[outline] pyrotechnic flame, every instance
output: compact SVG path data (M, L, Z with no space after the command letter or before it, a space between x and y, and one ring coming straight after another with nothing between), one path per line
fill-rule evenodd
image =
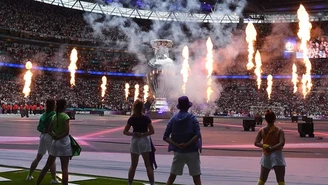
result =
M298 75L297 72L297 68L295 64L293 64L292 69L292 81L294 86L293 91L293 93L296 93L297 91Z
M183 53L182 54L184 58L182 66L181 72L183 79L183 83L184 83L182 87L183 94L185 94L186 88L186 83L187 83L190 69L188 61L189 59L189 50L187 46L186 45L183 49Z
M106 90L107 80L106 76L103 76L102 79L101 90L102 88L101 97L104 98Z
M253 24L254 23L249 22L246 28L246 40L248 44L248 62L246 66L248 71L254 67L253 59L253 55L255 51L254 48L254 43L256 40L257 33L255 28Z
M31 90L30 89L31 82L33 74L31 74L33 73L29 70L32 69L32 63L29 61L28 61L25 66L27 70L24 76L25 84L23 90L24 95L25 93L24 97L30 96L29 95Z
M138 99L139 93L139 86L137 83L135 86L134 97L134 101Z
M77 67L76 63L78 59L77 51L74 47L71 52L70 59L71 62L68 68L71 73L71 79L70 81L71 87L75 86L75 74Z
M311 76L311 72L312 66L311 68L311 63L308 57L308 51L307 44L310 39L312 25L309 20L309 15L302 4L299 8L297 14L299 21L299 29L298 36L301 40L301 44L300 47L303 52L303 57L306 68L306 74L302 74L302 92L305 99L306 96L310 91L312 87Z
M262 71L261 68L262 64L260 52L257 50L255 57L256 67L254 71L254 73L255 73L257 77L257 81L258 89L260 89L261 83L261 75Z
M207 71L207 92L206 90L207 96L207 102L211 101L210 100L211 95L213 92L212 85L212 81L211 77L213 70L213 53L212 48L213 50L213 45L211 40L209 37L206 43L207 48L206 63L205 67Z
M147 100L148 95L149 97L149 86L148 85L144 85L143 91L144 95L144 102L148 101Z
M271 99L272 88L273 82L273 76L272 75L268 75L267 78L267 90L266 88L268 95L268 99Z
M127 99L129 94L129 90L130 86L127 82L125 85L125 97L127 101Z

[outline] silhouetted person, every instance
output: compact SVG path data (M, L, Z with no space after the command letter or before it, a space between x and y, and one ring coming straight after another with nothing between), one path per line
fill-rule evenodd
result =
M149 136L154 134L154 130L153 126L149 117L143 114L143 110L144 106L143 101L138 99L134 102L133 107L132 114L128 120L123 132L123 134L128 136L132 136L131 141L130 147L131 159L131 165L129 169L128 178L128 185L132 185L132 184L137 166L138 166L139 156L142 155L147 172L148 177L150 185L154 185L154 170L151 159L152 145L151 140ZM132 126L134 132L128 132Z
M195 116L187 111L192 105L187 96L183 96L178 99L178 103L177 108L181 110L171 118L166 128L163 138L163 140L169 143L169 151L174 151L174 155L170 175L167 181L166 185L173 185L177 175L182 175L184 166L186 164L189 170L189 175L191 175L193 179L195 185L202 185L200 176L201 174L200 162L201 140L201 136L199 123Z

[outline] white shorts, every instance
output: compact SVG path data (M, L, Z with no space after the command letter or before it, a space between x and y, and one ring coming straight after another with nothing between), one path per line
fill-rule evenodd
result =
M171 169L171 173L177 175L182 175L183 173L184 165L187 164L189 171L189 175L192 176L201 175L200 160L200 156L198 152L184 153L182 153L174 152L174 156Z
M132 137L130 147L130 152L133 153L140 155L143 153L150 152L151 152L151 143L149 137L142 137L138 138L136 137Z
M47 152L49 153L53 139L52 139L51 135L50 135L47 133L43 133L40 135L40 139L38 149L38 154L43 155L47 154L45 153Z
M268 169L273 169L274 166L286 166L286 163L283 155L281 150L280 150L272 152L270 155L266 155L262 154L262 157L260 163L262 166Z
M72 151L70 139L68 135L58 140L53 140L52 142L51 149L49 153L50 155L58 157L63 156L72 156Z

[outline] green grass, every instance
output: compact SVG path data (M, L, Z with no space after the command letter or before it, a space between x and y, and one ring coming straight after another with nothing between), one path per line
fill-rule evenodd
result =
M37 177L38 177L39 173L39 171L35 171L33 174L34 178L32 181L27 181L26 178L28 171L27 169L17 171L0 173L0 176L9 179L13 180L9 182L0 182L1 185L35 185ZM117 179L108 177L90 176L88 177L93 177L97 179L85 181L75 181L71 183L82 185L105 185L103 184L110 185L126 185L128 180L124 179ZM42 185L49 185L50 181L51 181L51 177L50 173L47 173L41 184ZM139 181L135 181L133 185L143 185L143 183ZM76 175L83 176L87 176L89 175L73 174Z

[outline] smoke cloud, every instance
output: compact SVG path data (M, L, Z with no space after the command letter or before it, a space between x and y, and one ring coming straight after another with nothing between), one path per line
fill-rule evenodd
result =
M238 54L241 51L239 39L244 40L244 38L234 37L232 33L238 24L207 24L192 22L181 22L159 21L142 20L142 24L136 23L141 21L123 17L111 16L107 16L91 13L85 13L84 18L88 25L93 31L92 35L103 40L104 45L111 46L115 45L116 49L128 50L130 53L134 53L140 62L134 69L134 73L149 73L149 68L148 63L154 56L154 52L150 45L151 41L157 39L168 39L173 41L173 46L170 50L170 58L174 60L176 69L172 70L176 73L167 77L166 81L172 81L174 87L170 94L170 98L175 99L182 95L182 76L180 73L183 59L182 54L182 48L188 45L190 53L189 62L190 67L189 78L186 87L186 95L195 103L202 103L206 102L207 76L207 72L205 69L205 60L207 51L206 46L206 41L209 36L212 40L214 47L213 51L214 55L214 64L213 68L219 73L225 71L225 67L233 66L229 64ZM215 7L215 12L232 15L240 15L246 4L246 0L239 1L231 0L224 0ZM144 0L149 8L156 11L167 11L172 10L174 3L178 3L181 1ZM186 12L193 12L201 6L198 0L188 0L179 11ZM211 97L211 103L219 98L222 89L221 85L217 83L213 79L212 87L214 91ZM116 33L115 31L119 32L119 36L113 35L116 37L124 38L125 42L120 39L114 39L107 33Z

